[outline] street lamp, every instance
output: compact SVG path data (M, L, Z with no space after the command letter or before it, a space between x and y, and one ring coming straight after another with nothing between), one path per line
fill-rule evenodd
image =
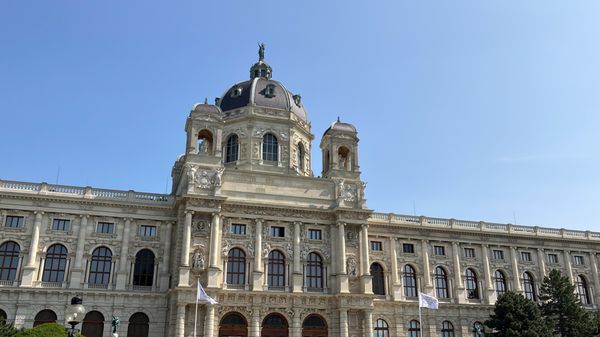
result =
M65 314L67 322L71 326L68 332L68 337L75 337L75 326L80 323L83 319L85 314L85 309L82 303L82 298L76 296L71 299L71 305L67 309Z

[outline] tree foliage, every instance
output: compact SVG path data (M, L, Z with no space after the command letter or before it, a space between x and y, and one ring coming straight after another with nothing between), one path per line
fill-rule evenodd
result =
M54 323L45 323L30 329L24 330L16 334L14 337L67 337L67 332L64 326Z
M550 330L542 318L540 310L536 304L522 295L514 292L508 292L499 298L495 305L494 312L485 323L489 327L497 332L493 336L502 337L547 337L551 336Z
M14 327L12 323L7 324L4 320L0 320L0 337L12 337L16 335L19 331L19 330Z

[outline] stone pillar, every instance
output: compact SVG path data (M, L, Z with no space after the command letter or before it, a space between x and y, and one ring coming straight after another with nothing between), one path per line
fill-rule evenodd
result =
M427 240L422 240L421 244L423 263L424 292L426 293L430 293L433 291L433 287L431 277L429 257L428 242Z
M253 275L252 291L263 291L263 273L262 252L262 226L263 220L259 219L255 219L255 247Z
M489 248L487 244L482 244L482 255L484 271L485 286L484 297L485 303L491 304L495 303L496 299L494 296L495 294L494 286L492 280L492 273L490 268L489 253Z
M32 233L31 240L27 262L23 270L21 285L23 287L32 287L35 276L37 257L37 253L38 249L39 241L40 228L42 223L42 218L44 213L40 211L34 211L35 215L34 224L32 229Z
M465 289L463 280L462 275L462 268L460 262L460 253L461 253L459 244L455 242L452 243L453 248L452 249L454 269L455 280L455 291L454 295L457 303L462 303L466 302Z
M597 308L600 303L600 278L598 268L598 264L597 257L595 252L591 252L590 254L590 258L592 274L594 286L593 298L594 302L594 307Z
M191 234L192 219L194 212L189 210L185 212L183 228L183 239L181 243L181 255L180 259L181 261L179 269L179 279L178 286L180 287L185 286L183 287L189 286L189 282L190 266L189 262L190 258Z
M176 318L176 337L184 337L185 335L185 327L186 309L186 305L183 303L178 303L177 305Z
M339 324L340 328L339 335L341 337L347 337L349 336L348 325L348 310L346 309L339 309Z
M363 324L363 336L366 337L372 337L373 335L373 327L372 314L372 310L368 309L369 310L363 310L364 317Z
M215 333L215 309L214 305L208 304L206 306L206 313L204 325L204 336L207 337L214 337Z
M402 291L399 276L398 266L397 259L397 248L396 250L397 241L395 237L390 237L389 243L390 245L390 255L392 280L392 293L394 300L400 300L402 296Z
M260 312L258 308L253 308L252 311L252 321L251 321L248 333L248 337L259 337L261 336L260 317Z
M122 245L119 262L119 267L117 273L116 290L125 290L127 285L129 282L128 278L129 268L128 257L129 253L128 253L131 225L131 218L125 218L121 245Z
M208 280L207 287L219 287L219 277L221 273L221 258L221 225L222 227L221 215L218 213L213 213L212 216L211 229L210 246L209 261L208 276Z
M540 282L543 281L543 280L546 275L546 262L545 253L543 248L539 248L537 249L538 257L538 264L540 271Z
M564 252L565 267L567 276L572 285L573 284L574 284L573 272L572 268L572 264L570 251L566 250Z
M511 257L512 267L514 292L522 292L522 286L520 280L520 274L518 264L518 253L516 247L510 247L511 251Z
M173 224L170 222L166 222L165 227L164 239L165 245L164 243L163 259L161 267L160 284L159 284L161 292L168 290L169 284L169 273L171 250L171 240L172 228Z
M369 247L368 228L368 224L361 225L360 242L360 250L361 284L361 289L362 293L367 294L372 294L372 276L370 275L369 262Z
M338 247L337 251L338 257L338 277L339 281L338 288L340 293L349 293L349 285L347 272L346 265L346 256L345 233L345 228L346 224L343 222L337 222L338 235L337 240Z
M80 215L80 223L78 231L78 236L76 252L74 265L72 269L69 287L72 288L81 288L83 281L83 258L85 242L85 238L86 234L89 215Z
M302 337L301 315L302 314L301 309L295 309L293 313L292 324L291 333L291 337Z
M292 281L293 292L298 293L302 292L303 282L302 277L303 275L302 270L302 266L300 256L301 252L300 251L301 226L300 222L295 222L294 225L293 250L293 283Z

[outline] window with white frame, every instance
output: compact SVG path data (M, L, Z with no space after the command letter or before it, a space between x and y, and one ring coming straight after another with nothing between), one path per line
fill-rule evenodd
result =
M52 230L61 231L68 231L70 227L70 220L64 219L53 219L52 226Z
M473 248L464 248L464 254L466 258L475 258L475 249Z
M96 228L96 233L106 234L110 234L114 233L114 223L110 222L98 222Z
M141 225L139 228L139 236L144 237L155 237L157 233L157 229L156 226L148 225Z
M22 216L7 215L5 219L4 227L19 228L23 227L24 219L24 217Z

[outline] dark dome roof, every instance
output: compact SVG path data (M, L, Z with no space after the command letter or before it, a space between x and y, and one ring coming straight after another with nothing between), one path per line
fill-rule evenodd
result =
M228 89L219 101L219 105L222 111L227 111L251 105L267 108L279 109L292 112L302 120L307 122L307 114L303 106L299 95L295 95L288 91L280 82L262 77L255 77L250 80L238 83Z

